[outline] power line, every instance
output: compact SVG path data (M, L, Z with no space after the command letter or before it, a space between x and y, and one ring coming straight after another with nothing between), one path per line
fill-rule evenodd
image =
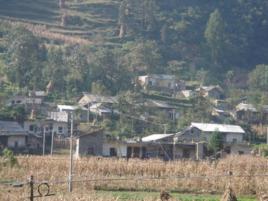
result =
M179 176L175 175L171 176L155 177L132 177L112 178L98 178L94 179L90 178L88 180L88 176L79 176L81 177L77 179L73 179L73 182L79 183L88 182L108 181L137 181L156 180L161 180L180 179L201 179L220 178L238 178L257 177L268 177L268 174L245 175L234 175L225 174L221 175L216 175L208 176L204 175L183 176ZM65 180L61 180L35 181L36 184L46 183L55 184L59 184L68 183L68 180L64 179Z

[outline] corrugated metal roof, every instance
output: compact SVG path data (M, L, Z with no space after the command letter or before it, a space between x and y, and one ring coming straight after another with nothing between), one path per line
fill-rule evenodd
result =
M57 106L60 111L68 110L72 111L80 109L85 110L87 110L83 107L79 106L65 105L59 105Z
M152 107L162 108L171 109L178 108L175 106L171 105L164 101L154 100L148 100L145 102L145 106Z
M240 126L236 125L219 124L215 124L201 123L191 123L191 127L195 127L202 131L207 132L212 132L216 131L224 133L245 133L245 132Z
M142 138L142 142L150 142L155 141L169 137L175 135L173 134L153 134Z
M79 104L86 105L88 103L117 103L117 99L116 97L106 96L97 95L86 93L82 94L85 95L80 99ZM86 98L86 100L84 99L82 98ZM82 102L80 101L83 100Z
M251 104L241 103L237 105L236 108L237 111L248 111L257 112L257 109Z
M27 132L22 128L23 127L19 125L19 123L11 121L0 121L0 135L27 135Z

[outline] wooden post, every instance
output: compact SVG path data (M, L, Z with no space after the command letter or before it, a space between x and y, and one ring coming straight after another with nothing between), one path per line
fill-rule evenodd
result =
M45 128L45 124L43 127L43 157L45 154L45 149L46 139Z
M70 143L70 154L69 169L69 181L68 188L69 192L72 192L72 179L73 163L73 115L72 111L70 116L71 120L71 128Z
M32 174L30 177L30 183L29 181L30 187L30 201L34 201L34 180Z

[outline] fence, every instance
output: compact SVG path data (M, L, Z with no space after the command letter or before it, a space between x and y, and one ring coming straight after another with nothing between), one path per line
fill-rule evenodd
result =
M177 175L166 177L133 177L111 178L90 178L86 175L75 179L71 182L75 183L79 183L103 181L109 182L116 181L131 181L135 180L140 182L148 180L175 180L184 179L188 180L199 179L215 179L224 177L228 178L228 182L226 185L226 190L224 193L223 198L229 200L228 196L234 197L234 193L231 187L232 185L232 179L239 177L257 177L268 178L268 174L252 175L235 175L230 172L226 173L228 174L209 176L196 175L192 176L175 176ZM35 200L35 198L47 197L56 195L51 188L51 185L67 184L71 181L67 180L69 179L59 178L57 180L43 181L35 180L33 176L29 176L31 177L26 181L16 181L12 180L0 181L0 185L9 185L15 188L28 186L30 190L29 191L29 197L25 198L31 201ZM267 194L260 191L259 195L261 200L267 200Z

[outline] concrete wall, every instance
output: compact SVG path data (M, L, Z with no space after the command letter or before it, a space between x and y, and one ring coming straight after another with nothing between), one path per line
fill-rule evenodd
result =
M26 147L26 137L24 136L9 136L8 139L8 147L13 148L15 148L15 144L17 143L17 148L22 148Z
M103 152L103 134L101 133L95 133L93 134L88 134L80 137L76 142L77 142L76 146L78 146L76 155L94 155L101 156Z
M196 152L195 148L187 148L180 145L176 145L175 152L175 159L194 159L192 160L196 159ZM190 155L186 157L185 152L186 152Z
M232 144L230 148L231 154L240 154L238 155L243 154L249 154L247 155L251 154L251 150L252 150L250 146L245 144Z
M122 143L118 142L105 142L103 145L103 156L110 156L110 150L111 148L115 148L116 152L118 157L126 157L127 155L127 144Z
M225 141L228 143L232 143L236 141L236 143L242 143L243 141L243 134L235 133L227 133L225 136Z
M68 130L68 123L64 122L55 122L54 121L53 126L52 132L58 134L58 135L67 136L69 135Z

